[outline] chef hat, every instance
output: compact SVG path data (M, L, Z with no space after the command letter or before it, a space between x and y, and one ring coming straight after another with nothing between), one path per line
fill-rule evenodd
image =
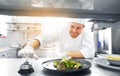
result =
M85 25L85 20L83 19L77 19L73 18L72 20L71 18L69 22L73 22Z

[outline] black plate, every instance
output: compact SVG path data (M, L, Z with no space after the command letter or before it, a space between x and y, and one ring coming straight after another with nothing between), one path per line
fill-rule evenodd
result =
M85 60L81 59L73 59L76 61L84 65L80 68L76 70L77 69L65 70L59 70L53 66L53 62L56 61L60 60L59 61L62 59L55 59L53 60L49 60L42 63L43 68L49 71L58 72L64 72L62 73L66 72L64 73L71 72L78 72L82 71L87 70L91 67L91 63Z
M98 58L94 60L97 62L95 63L103 67L116 70L120 70L120 67L112 65L110 65L110 64L106 59L102 58Z

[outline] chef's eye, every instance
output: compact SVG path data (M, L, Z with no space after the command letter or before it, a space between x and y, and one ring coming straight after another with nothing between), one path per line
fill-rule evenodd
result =
M71 28L74 28L73 24L72 26L71 24Z
M79 27L77 27L77 29L82 29Z

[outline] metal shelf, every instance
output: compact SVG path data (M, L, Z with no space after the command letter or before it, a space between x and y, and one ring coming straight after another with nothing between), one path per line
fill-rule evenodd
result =
M9 31L40 31L40 29L6 29Z
M120 20L120 13L114 12L115 11L111 12L104 11L92 10L77 9L72 9L58 8L37 8L33 7L27 8L23 8L9 7L10 8L6 7L0 7L0 11L1 9L0 14L2 14L16 16L30 16L45 17L45 16L52 17L62 17L77 18L92 18L107 19L113 19Z

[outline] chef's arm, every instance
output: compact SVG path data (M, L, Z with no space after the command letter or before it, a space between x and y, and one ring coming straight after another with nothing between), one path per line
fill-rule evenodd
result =
M47 32L47 34L43 33L44 34L39 34L41 35L37 36L35 40L33 40L29 43L22 49L18 52L18 56L22 57L26 56L24 57L36 58L37 58L37 57L34 52L34 49L40 46L44 46L49 43L55 41L56 36L52 34L48 34Z
M87 58L94 58L95 52L94 46L94 42L93 33L91 32L90 31L88 35L88 32L84 32L87 34L84 34L82 41L82 45L81 45L79 50L71 51L67 52L66 55L74 57Z
M83 57L82 53L79 52L81 51L70 51L65 53L67 54L65 55L77 58L84 58L84 55Z
M84 58L83 55L79 52L81 51L69 51L71 52L67 52L66 55L69 56L79 58ZM32 41L29 45L34 48L36 48L40 46L40 41L36 39Z
M44 46L51 43L56 41L57 40L57 36L56 33L48 32L50 33L43 33L39 35L31 42L29 44L31 47L36 48L40 46Z
M29 44L31 47L36 48L40 46L41 45L39 40L36 39L34 40Z
M26 57L38 59L39 57L34 53L34 49L40 46L40 44L39 40L36 39L34 40L25 46L23 49L19 50L18 55L20 57Z
M84 58L84 56L79 52L81 51L70 51L65 54L68 56L79 58ZM39 40L36 39L32 41L29 45L34 48L36 48L40 46L40 44Z
M88 34L87 31L85 35L84 33L84 38L82 40L82 45L81 45L79 50L82 54L84 57L85 58L94 58L95 53L94 42L93 32L89 32Z

